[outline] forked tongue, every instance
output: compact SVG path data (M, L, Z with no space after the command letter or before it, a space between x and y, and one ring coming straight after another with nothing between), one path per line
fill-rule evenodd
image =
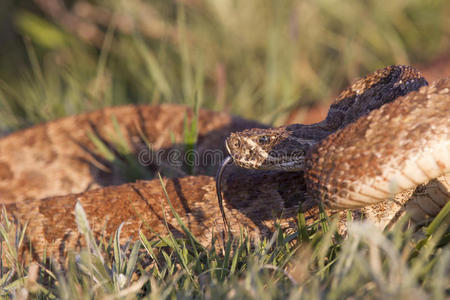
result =
M229 231L230 229L225 213L223 205L223 200L221 190L222 177L224 172L225 168L233 162L233 160L231 156L227 156L223 161L220 167L217 172L216 177L216 189L218 200L219 206L223 220L224 225L225 229L225 233Z

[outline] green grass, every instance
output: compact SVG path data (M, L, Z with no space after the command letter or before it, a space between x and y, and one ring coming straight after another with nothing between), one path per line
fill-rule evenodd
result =
M227 111L269 123L280 124L291 108L327 100L354 78L393 63L414 63L429 60L448 48L450 6L446 0L351 1L271 1L267 0L229 1L128 1L96 0L87 2L95 13L86 19L94 24L104 38L98 43L90 43L23 1L6 0L0 3L14 9L0 9L0 19L11 19L11 25L19 36L12 47L0 49L0 133L26 127L37 123L102 107L130 103L179 103ZM203 248L185 226L186 240L164 235L150 241L140 232L138 240L120 246L121 227L113 236L95 240L81 206L75 211L79 228L89 246L78 253L70 253L65 270L47 258L39 264L27 265L29 257L19 258L18 249L23 245L26 226L19 227L8 221L4 211L0 228L2 256L8 252L0 266L0 297L60 298L71 299L147 297L151 299L176 298L292 299L305 298L419 298L445 299L450 293L449 273L450 257L448 222L450 207L448 203L432 224L416 232L403 230L400 225L385 233L367 224L355 223L350 226L347 238L337 235L335 221L323 215L317 224L306 227L302 213L298 214L298 229L289 233L278 230L271 238L252 242L244 230L235 240L212 240L211 247ZM116 124L112 151L92 134L91 139L105 159L120 166L131 180L142 176ZM196 142L198 128L195 119L191 124L185 123L184 141L188 152ZM114 14L120 19L96 19L103 9ZM193 166L186 165L188 174Z
M299 228L293 234L277 230L270 239L250 240L246 232L242 231L240 236L227 239L223 248L220 240L213 239L209 248L202 247L172 209L166 213L175 215L186 233L187 239L175 239L172 234L149 241L141 232L139 240L120 245L121 225L113 236L98 240L94 238L82 206L77 204L75 210L77 225L88 246L80 252L69 254L67 266L63 269L51 261L24 267L16 254L26 228L19 228L16 232L13 224L3 219L0 228L3 250L10 254L1 267L0 278L0 297L16 297L25 295L40 299L84 299L88 298L129 299L144 297L150 299L182 298L279 299L318 298L341 299L349 296L372 299L429 297L435 299L445 299L449 294L450 256L448 223L450 203L430 225L415 232L411 230L404 231L402 221L392 230L383 232L369 223L349 223L348 235L345 239L336 233L336 220L324 220L307 227L299 221ZM298 220L304 220L304 216L299 212ZM302 232L300 239L297 232Z
M447 50L450 24L449 18L450 6L446 0L425 1L419 0L403 0L387 3L376 0L365 1L301 0L276 1L268 0L230 1L90 1L88 7L92 14L83 18L97 30L101 40L92 43L74 33L78 27L68 28L57 21L52 21L43 13L19 1L5 0L12 7L11 26L19 34L13 47L0 56L0 129L14 129L60 117L107 106L128 103L185 103L193 106L197 100L204 107L236 113L248 118L280 124L292 107L328 100L351 80L390 64L426 61ZM99 18L106 13L116 15L117 19ZM73 0L73 15L81 1Z

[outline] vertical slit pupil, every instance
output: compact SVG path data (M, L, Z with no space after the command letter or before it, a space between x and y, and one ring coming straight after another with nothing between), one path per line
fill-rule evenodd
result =
M259 143L261 144L265 144L269 142L270 138L267 136L263 136L259 138Z

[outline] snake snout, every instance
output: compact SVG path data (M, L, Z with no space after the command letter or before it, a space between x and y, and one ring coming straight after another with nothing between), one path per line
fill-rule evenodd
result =
M238 153L241 148L243 144L243 143L238 135L232 133L226 140L225 143L226 148L230 155L234 157L236 153Z

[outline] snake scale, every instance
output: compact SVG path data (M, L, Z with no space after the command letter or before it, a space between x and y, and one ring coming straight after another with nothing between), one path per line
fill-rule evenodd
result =
M296 149L302 171L290 172L283 170L251 170L232 166L223 172L222 194L231 232L238 232L242 226L254 238L270 234L278 223L284 231L295 228L297 206L301 205L308 224L314 223L318 217L317 199L334 201L340 206L346 206L332 197L340 192L352 193L355 187L342 180L340 166L348 166L354 173L356 187L362 186L368 176L370 181L385 168L397 164L401 166L401 159L415 157L408 147L428 153L427 144L433 152L441 177L427 172L428 177L437 177L426 184L397 194L394 198L351 211L354 217L364 216L382 227L389 226L406 211L411 212L415 222L436 214L449 197L448 169L449 165L449 121L447 115L450 104L450 80L443 80L426 87L426 81L412 67L392 66L376 72L358 81L342 93L331 107L329 117L317 125L289 125L281 130L291 128L300 135L295 140L312 141L303 145L305 149ZM122 223L121 243L137 238L139 229L150 239L170 231L177 237L184 236L181 228L172 214L159 179L126 183L116 166L101 157L85 132L93 132L108 146L113 148L111 129L115 129L110 116L116 116L121 132L134 153L138 154L144 148L141 133L148 137L155 150L167 150L179 147L185 121L193 118L192 110L174 105L156 106L128 106L112 108L59 120L20 131L0 139L0 201L5 207L9 217L17 224L28 224L21 254L29 253L37 260L45 254L64 259L68 251L85 246L85 241L78 231L74 216L74 207L77 202L83 206L96 237L112 234ZM209 246L214 232L220 233L223 225L217 199L214 177L204 175L188 176L177 173L173 177L163 179L171 204L187 226L203 245ZM248 131L253 139L261 126L266 140L269 133L280 129L267 129L264 125L200 109L198 117L199 136L196 148L199 152L217 147L232 132L242 132L230 136L226 143L230 151L232 138ZM401 147L377 143L383 136L376 133L378 129L385 132L397 133L410 142ZM380 118L379 125L365 131L372 142L368 142L360 132L366 123L377 124L373 118ZM216 166L199 165L196 170L201 174L213 174ZM376 165L377 153L391 155L394 160L383 159L386 164ZM342 103L361 118L338 112ZM396 121L405 118L394 131L387 125L389 117ZM358 148L367 149L369 160L353 152ZM329 208L327 212L336 214L345 220L346 212ZM362 166L355 169L347 157L357 158L355 162L363 162ZM353 103L371 101L360 111ZM345 142L344 132L350 132L355 139ZM414 123L418 130L402 130ZM373 109L384 112L371 118ZM348 126L338 125L342 117ZM420 161L426 162L428 158L419 155ZM150 170L155 171L159 166L151 165ZM287 154L286 146L279 153ZM345 230L345 221L338 225ZM369 152L378 147L380 152ZM325 153L321 157L314 153ZM118 160L126 158L117 155ZM323 161L323 168L317 161Z
M379 70L357 81L341 93L331 106L326 119L322 122L310 125L297 124L268 129L248 129L242 132L233 133L226 141L227 149L236 165L246 168L297 171L305 171L307 189L313 198L324 203L331 208L344 209L358 208L377 203L390 198L396 194L450 173L450 93L448 80L442 80L429 86L421 74L411 66L390 66ZM439 207L445 204L449 196L446 191L432 199ZM221 204L220 187L218 189L219 206ZM217 176L220 183L221 169ZM222 210L222 215L226 224L225 216Z

